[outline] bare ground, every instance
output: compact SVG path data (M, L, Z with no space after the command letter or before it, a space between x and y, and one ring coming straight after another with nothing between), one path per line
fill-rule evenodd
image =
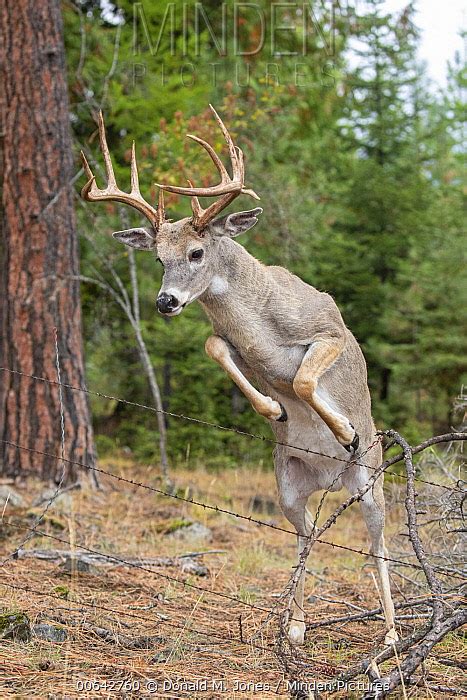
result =
M182 569L180 565L139 568L113 564L79 571L60 562L23 557L8 562L1 573L2 613L26 613L31 626L45 623L66 631L66 640L54 643L33 635L28 641L12 638L0 640L0 696L7 698L93 698L130 697L185 698L290 698L283 672L273 648L278 625L275 618L263 628L261 624L287 582L296 555L294 536L103 477L100 492L85 487L65 494L51 507L39 529L72 545L35 535L26 548L67 550L83 546L122 558L172 557L192 552L211 552L193 560L208 570L204 577ZM379 606L372 566L364 556L317 543L308 565L306 614L314 622ZM216 474L201 470L175 472L178 494L290 528L277 508L273 473L241 468ZM310 681L325 682L379 646L384 636L384 622L379 619L308 631L305 650ZM459 631L445 638L417 676L419 684L394 693L394 697L435 698L460 697L443 688L460 687L465 640ZM30 506L45 487L32 481L12 486L26 502L21 508L6 504L0 536L0 553L3 558L16 548L27 533L16 528L31 524L42 508ZM388 518L387 535L390 557L404 549L403 484L387 483ZM328 540L358 549L368 549L368 540L358 508L353 506L326 535ZM101 461L102 469L161 488L156 468L134 465L126 458ZM392 579L396 602L427 592L417 571L393 568ZM179 540L173 532L190 522L202 523L212 531L212 539ZM404 636L423 623L423 619L400 621L400 630ZM340 494L331 494L323 510L323 518L339 503ZM359 698L363 690L348 688L332 697ZM178 583L174 578L230 597L223 597Z

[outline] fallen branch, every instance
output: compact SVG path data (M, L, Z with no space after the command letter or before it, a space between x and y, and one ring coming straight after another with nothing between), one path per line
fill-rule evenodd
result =
M432 625L435 626L440 620L444 610L444 606L442 598L442 586L440 581L435 574L433 568L429 562L420 539L418 531L416 505L415 501L416 497L414 481L415 475L412 458L413 453L412 449L403 437L393 430L384 432L390 437L394 439L402 448L404 461L407 473L407 481L405 505L408 518L408 526L409 536L415 553L419 562L422 567L429 586L434 596L433 614Z
M368 692L364 694L363 700L370 700L374 698L383 698L400 685L409 683L414 672L426 659L434 646L438 643L451 631L459 627L467 622L467 610L463 609L448 616L444 615L446 610L443 598L443 590L441 582L437 577L427 557L418 532L415 484L415 472L412 459L414 451L403 437L393 429L384 433L401 446L407 474L407 483L405 504L408 520L409 537L414 551L423 570L432 595L433 613L428 628L416 646L409 645L407 657L402 661L390 672L383 677L375 678L371 663L366 672L374 682ZM433 437L432 441L425 441L423 449L438 439ZM379 655L378 662L383 659Z
M450 667L454 667L458 668L462 670L467 670L467 662L466 662L459 660L453 659L449 659L442 657L437 656L436 659L437 662Z
M163 567L178 567L183 571L205 576L207 573L206 567L195 560L193 555L189 554L176 557L154 557L150 558L134 557L124 557L124 563L119 561L120 557L116 555L104 555L77 550L39 549L19 549L17 558L32 558L64 565L68 570L74 565L81 571L91 571L93 567L110 567L114 568L127 565Z
M378 664L388 660L395 656L395 649L397 654L404 653L414 644L423 639L430 628L430 624L425 626L417 630L410 636L390 646L385 645L382 649L374 651L371 656L364 658L342 673L334 680L335 688L337 691L339 683L346 683L358 676L367 673L374 659L378 658Z
M344 615L317 622L311 624L307 624L307 631L343 623L364 621L370 619L376 619L383 614L382 606L374 609L354 614ZM395 609L405 609L420 606L432 606L432 599L429 599L421 601L410 601L403 603L399 603L395 605ZM380 618L384 620L384 616Z
M379 690L375 691L371 690L364 696L364 700L370 700L382 698L401 684L401 678L408 682L415 671L425 660L435 645L441 641L448 633L458 628L467 623L467 609L462 609L449 616L435 626L432 626L422 641L415 647L411 649L405 660L400 663L400 667L394 669L388 674L378 680Z
M155 635L140 635L135 637L131 637L123 634L114 632L110 630L84 622L78 623L79 629L89 632L106 642L128 649L151 649L158 645L167 642L163 637Z
M413 455L418 454L432 445L448 442L459 441L463 441L467 440L467 432L452 432L450 433L444 434L430 438L424 441L411 449ZM396 463L404 459L404 451L386 460L387 466L391 466ZM382 434L389 436L396 431L382 431Z
M151 649L158 645L166 642L165 638L159 635L138 635L134 637L99 626L83 621L65 619L61 616L52 615L48 617L63 626L68 627L79 628L79 631L84 631L92 634L106 642L128 649Z
M465 688L459 688L441 685L431 685L426 684L425 687L434 694L434 692L446 694L464 696L465 698L466 693Z

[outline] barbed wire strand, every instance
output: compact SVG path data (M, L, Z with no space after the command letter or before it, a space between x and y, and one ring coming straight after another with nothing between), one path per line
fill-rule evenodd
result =
M115 554L109 554L86 546L80 543L73 543L73 546L80 550L96 555L117 563L117 565L122 565L134 569L138 569L150 574L169 581L198 591L227 599L235 603L260 612L265 612L271 617L275 616L280 617L280 613L273 608L266 608L248 602L221 592L191 583L163 573L156 571L136 562L127 560ZM39 536L71 546L72 544L69 540L35 529L35 534ZM12 524L15 529L28 530L33 529L23 526ZM306 621L313 623L312 617L307 616ZM292 616L291 621L296 620Z
M272 651L273 645L269 645L266 647L249 642L236 637L227 637L212 631L205 631L195 628L173 622L161 617L155 618L151 616L144 616L124 610L119 610L98 604L81 601L77 601L76 605L87 607L93 609L111 613L118 616L126 616L143 621L147 624L148 621L156 622L160 625L167 625L189 633L200 634L209 637L213 637L231 643L239 643L249 647L253 647L264 652ZM19 590L36 595L58 600L63 604L67 602L62 597L56 594L44 591L39 591L26 586L22 586L16 583L11 583L0 579L0 586L5 586L15 590ZM68 608L80 612L79 608Z
M169 417L188 421L199 425L232 433L269 443L270 444L297 450L305 453L323 457L348 464L349 460L324 453L311 449L275 440L266 436L260 435L229 426L226 426L179 413L163 410L147 405L89 389L85 387L79 387L62 382L62 387L75 391L79 391L90 395L128 405L155 413L161 413ZM57 381L5 367L0 367L0 371L8 372L46 383L57 385ZM434 482L416 476L415 480L421 483L451 491L456 490L463 493L463 489ZM352 463L375 471L374 467L359 461L359 456ZM400 478L407 479L407 475L387 470L384 473ZM400 454L400 461L404 457Z
M332 490L334 486L341 478L347 470L354 466L352 459L336 476L330 484L324 491L320 499L312 524L310 536L314 535L317 525L322 508L328 495ZM359 460L367 454L375 447L382 442L382 436L376 437L376 440L359 456Z
M296 537L297 533L295 531L264 521L232 511L198 501L165 491L157 488L113 473L103 469L65 458L66 462L110 477L118 481L129 484L136 487L145 489L163 496L171 498L193 505L241 519L260 526L266 527L292 535ZM364 556L382 560L394 563L414 569L421 570L421 566L413 563L385 556L373 554L362 549L357 549L318 538L316 541L322 544L347 551ZM18 448L52 458L59 459L57 455L37 450L8 441L0 439L0 443L5 443ZM464 580L464 578L455 572L443 567L436 567L436 570L443 574Z
M109 560L112 560L118 564L137 569L179 585L190 588L197 591L210 594L230 601L248 608L262 612L271 613L270 609L250 603L234 596L202 586L193 583L152 569L136 562L129 561L117 555L107 553L93 549L79 543L71 543L69 540L35 529L34 533L42 537L75 547L91 554L97 555ZM10 524L13 528L23 530L33 530L31 528L14 524Z

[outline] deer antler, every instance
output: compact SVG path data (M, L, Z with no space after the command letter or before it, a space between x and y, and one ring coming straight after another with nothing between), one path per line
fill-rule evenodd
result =
M99 112L98 122L100 146L104 159L107 178L107 186L103 189L99 189L96 184L96 179L82 150L81 153L83 166L89 179L81 192L81 196L88 201L102 201L106 200L122 202L131 206L146 216L156 232L165 220L165 213L162 189L160 190L157 210L142 197L139 187L139 182L135 151L135 143L132 144L131 161L131 193L126 193L119 189L117 185L110 155L106 139L104 122L102 112Z
M207 142L196 136L189 134L187 136L201 145L208 153L215 165L221 177L221 182L215 186L203 188L195 188L189 180L189 187L179 187L155 183L162 189L177 194L190 196L193 214L192 220L194 228L200 231L221 211L237 197L241 194L248 194L259 201L259 197L253 190L244 188L244 158L242 150L234 144L233 140L223 122L212 105L208 105L221 129L228 146L232 170L232 178L229 174L219 157L214 150ZM220 198L204 210L201 206L197 197L218 197Z

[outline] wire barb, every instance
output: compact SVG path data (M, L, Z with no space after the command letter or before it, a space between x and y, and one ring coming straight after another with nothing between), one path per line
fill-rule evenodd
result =
M350 459L341 458L314 450L275 440L271 438L235 428L230 426L226 426L179 413L164 410L104 393L91 390L85 387L79 387L62 382L62 387L75 391L79 391L92 396L102 398L156 413L161 413L166 416L191 422L206 427L234 433L252 439L260 440L276 446L286 447L306 453L328 458L346 464L358 465L374 471L375 468L354 458ZM413 455L434 444L459 440L467 440L467 432L455 432L438 436L428 440L413 448ZM415 481L449 491L456 491L465 495L465 489L458 480L456 487L430 481L416 476ZM34 380L56 385L56 381L4 367L0 367L0 371L4 371L26 377ZM403 453L387 460L389 466L403 460ZM385 473L403 479L407 479L407 475L391 471L386 468ZM384 435L384 431L376 433ZM365 452L369 451L369 447Z
M296 537L296 532L279 526L231 511L197 501L192 498L188 499L176 494L164 491L155 487L118 475L100 468L64 458L67 463L104 475L108 476L118 481L151 491L160 495L178 500L207 509L222 513L262 526L287 533ZM369 556L412 568L420 570L422 566L385 556L374 554L361 549L359 550L332 542L329 542L311 534L308 539L314 537L319 543L323 544L355 553L364 556ZM0 443L7 444L13 447L57 459L61 459L59 456L17 444L13 442L2 439L0 439ZM467 579L446 568L440 567L435 567L437 571L446 575L456 578Z

